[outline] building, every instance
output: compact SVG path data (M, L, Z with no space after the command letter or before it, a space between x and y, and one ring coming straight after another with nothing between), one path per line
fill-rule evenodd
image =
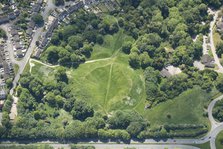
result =
M180 68L175 67L171 65L168 66L162 69L162 71L160 73L161 76L167 78L168 78L175 75L180 74L182 72Z
M1 111L4 105L4 100L0 100L0 109Z
M8 16L0 16L0 24L6 23L10 21L9 20Z
M201 59L201 63L205 65L205 67L212 68L216 67L215 66L214 62L215 64L214 60L215 59L210 56L211 55L206 54L204 55L203 55Z
M1 89L0 92L0 99L5 99L7 94L6 93L4 89Z
M167 78L171 77L171 75L166 68L163 68L161 72L160 73L161 76L165 78Z
M22 58L24 55L21 49L17 49L16 51L16 55L18 58Z

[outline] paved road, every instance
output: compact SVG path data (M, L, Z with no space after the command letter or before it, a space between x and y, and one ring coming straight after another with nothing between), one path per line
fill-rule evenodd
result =
M216 23L216 21L218 17L219 11L215 11L217 12L214 12L214 16L213 20L210 24L210 31L209 35L210 39L210 45L213 56L216 64L217 64L218 68L217 72L223 73L223 68L218 57L216 53L216 48L214 44L213 31L214 27Z
M11 43L10 38L9 39L7 42L7 46L12 63L17 64L19 67L18 71L14 78L13 82L13 86L11 90L10 89L10 94L13 95L14 91L14 90L16 87L20 78L20 76L24 70L27 63L28 63L29 59L31 56L33 52L36 47L35 43L39 38L42 32L44 27L40 27L42 28L38 28L34 33L33 38L31 42L23 59L19 61L17 61L14 57L14 53L12 45L12 41ZM47 4L46 5L45 9L42 14L45 21L46 21L49 15L50 10L54 9L55 7L55 6L52 1L53 0L48 0ZM13 96L13 102L11 112L12 117L16 116L17 114L17 108L16 106L18 99ZM8 37L10 37L9 30L9 24L8 24L0 26L7 32Z

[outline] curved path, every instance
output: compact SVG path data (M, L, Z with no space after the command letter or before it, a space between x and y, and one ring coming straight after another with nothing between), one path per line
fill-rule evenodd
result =
M210 26L210 31L209 35L210 39L210 44L209 44L211 48L212 53L214 58L215 63L218 67L218 68L217 72L222 73L223 73L223 68L218 57L216 53L216 48L214 43L214 39L213 35L214 31L213 30L217 20L218 16L218 15L220 11L215 11L217 12L213 12L214 16L213 21L211 21Z

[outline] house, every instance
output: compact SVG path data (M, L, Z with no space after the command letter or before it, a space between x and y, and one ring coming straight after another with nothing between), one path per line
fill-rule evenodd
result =
M11 20L14 20L16 17L16 15L12 12L8 14L8 18Z
M28 25L28 27L32 29L32 31L35 27L35 22L31 20Z
M5 99L6 97L6 93L4 89L1 89L0 92L0 99Z
M20 58L24 57L24 55L21 49L17 49L16 51L16 55L19 59Z
M33 29L32 28L28 28L26 31L26 34L30 37L31 37L33 33Z
M84 5L83 1L81 1L68 8L67 12L70 14L78 10L79 9L84 7Z
M203 55L201 59L201 63L205 65L205 67L212 68L214 68L215 67L214 62L215 64L214 60L215 59L210 56L211 55L206 54L204 55Z
M18 35L18 31L13 28L11 30L11 35L13 36Z
M22 49L22 45L18 42L16 42L15 45L15 47L17 50Z
M4 100L0 100L0 109L1 111L4 105Z
M35 52L34 55L35 58L39 59L42 51L39 47Z
M167 78L171 77L171 75L166 68L163 68L161 72L160 73L161 76L165 78Z
M37 3L38 4L35 4L32 8L32 12L37 13L40 11L41 7L41 5Z
M19 42L20 40L19 35L14 35L13 38L14 43L15 42Z
M168 78L175 75L180 74L182 72L180 68L172 66L173 65L170 65L162 69L162 71L160 73L161 76L164 77Z
M9 20L8 16L0 16L0 24L6 23L10 21Z

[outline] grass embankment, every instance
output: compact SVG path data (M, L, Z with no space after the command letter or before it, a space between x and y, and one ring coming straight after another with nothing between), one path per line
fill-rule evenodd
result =
M156 126L157 125L161 125L166 123L177 124L181 123L184 124L209 124L208 119L203 117L205 104L211 98L210 94L209 94L197 87L198 88L191 89L181 94L180 96L161 104L150 110L145 111L141 109L141 111L146 118L150 120L151 124L152 125ZM167 114L171 116L171 118L168 118Z
M192 145L196 147L197 147L201 149L211 149L210 146L210 142L205 142L207 143L196 145Z
M216 149L222 149L223 147L223 131L221 131L217 136L215 143L216 145Z
M14 73L17 74L19 69L19 65L15 64L13 65L14 67Z

